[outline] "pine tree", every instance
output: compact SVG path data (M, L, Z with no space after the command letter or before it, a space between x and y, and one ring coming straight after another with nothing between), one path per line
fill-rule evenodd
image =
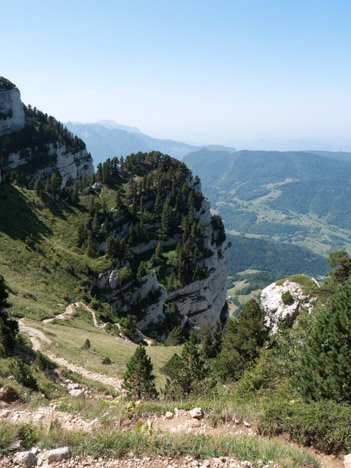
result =
M99 213L95 212L94 215L92 222L92 230L95 235L97 235L100 231L100 224L98 214Z
M176 346L182 344L184 340L181 327L175 327L168 335L167 339L165 343L168 346Z
M223 340L221 352L219 354L216 361L216 371L222 380L237 380L241 376L247 365L259 356L259 352L268 336L268 332L264 324L264 311L256 299L250 299L244 307L238 317L229 321L226 328L226 333Z
M9 355L13 351L15 344L16 335L18 331L18 325L17 321L9 319L8 314L3 310L7 307L9 307L9 303L7 302L8 294L6 290L4 278L0 274L0 356L4 355L5 356Z
M210 375L210 371L204 356L197 346L196 335L191 335L188 341L185 343L181 354L177 360L177 363L173 363L172 369L173 371L171 375L169 372L165 392L166 394L174 398L182 397L191 394L200 394L206 392L208 388L208 381L207 380ZM166 362L165 369L167 366Z
M88 238L86 250L86 254L91 258L95 258L97 255L97 250L94 242L91 235Z
M351 403L351 288L351 284L349 283L336 292L331 301L330 305L321 310L317 317L300 366L300 385L303 396L308 400L332 399L341 402Z
M126 365L127 368L124 374L122 388L125 389L129 398L134 398L138 399L145 398L156 398L157 393L154 381L155 377L152 372L153 370L153 366L150 359L146 353L145 347L139 345L131 358Z

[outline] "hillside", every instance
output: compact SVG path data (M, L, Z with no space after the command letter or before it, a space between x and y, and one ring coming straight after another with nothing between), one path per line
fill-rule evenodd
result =
M201 148L198 146L192 145L182 142L166 139L164 140L151 137L141 132L136 127L126 127L111 121L102 121L95 123L89 123L85 124L74 122L66 122L66 127L85 141L88 149L91 153L94 159L95 164L101 163L107 158L118 157L140 152L147 152L156 150L181 160L187 154ZM231 152L235 152L234 148L211 145L207 147L211 150L223 150Z
M212 326L220 317L225 302L226 248L223 227L218 217L211 218L209 206L185 165L159 153L131 155L125 161L109 160L98 168L94 188L86 182L65 189L65 196L58 198L48 189L24 190L4 182L0 185L2 221L1 226L1 273L6 277L12 293L13 313L41 319L56 315L57 303L81 297L95 297L101 304L100 311L110 321L130 317L140 330L163 341L174 327L181 325L184 330L208 321ZM112 308L115 314L106 313Z
M258 270L273 273L277 278L302 273L312 276L325 276L328 271L327 261L325 257L315 254L309 250L300 247L296 245L284 244L268 241L261 239L227 235L228 240L231 244L228 266L228 275L234 275L245 270Z
M349 215L351 206L351 190L349 182L351 175L351 162L345 157L345 153L335 153L331 158L309 152L288 152L240 151L233 154L202 150L188 155L183 159L190 169L199 175L202 181L204 193L209 197L215 210L223 217L226 228L232 234L247 234L254 237L301 245L323 255L330 251L342 248L351 250L351 219Z

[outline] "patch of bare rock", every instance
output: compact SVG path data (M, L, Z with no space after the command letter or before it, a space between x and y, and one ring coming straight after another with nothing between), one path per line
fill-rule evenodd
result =
M85 457L72 457L69 447L62 447L57 449L48 451L40 451L36 447L27 452L19 452L11 457L4 457L0 462L0 468L19 467L29 468L33 466L39 466L42 468L81 468L85 467L98 468L111 468L115 467L126 468L135 468L139 467L148 468L216 468L251 468L253 465L248 461L242 461L229 457L215 457L202 460L198 460L191 456L179 458L160 456L152 456L136 457L132 454L122 459L105 459L101 458L95 459L89 456ZM271 461L266 464L259 462L254 465L263 468L280 468Z

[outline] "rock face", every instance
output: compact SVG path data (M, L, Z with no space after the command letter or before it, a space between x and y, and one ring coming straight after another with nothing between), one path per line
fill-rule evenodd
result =
M15 132L24 128L25 120L23 105L20 96L20 91L16 88L9 90L0 90L0 136Z
M46 178L56 171L61 175L62 179L61 187L65 186L69 180L74 181L84 177L89 177L93 174L94 170L91 156L85 149L74 154L67 152L65 146L57 144L50 144L48 147L48 156L53 162L48 164L43 168L38 170L34 175L40 178ZM8 167L12 169L30 164L35 155L35 149L29 147L26 152L26 156L24 159L20 153L11 153L8 157Z
M127 314L133 308L139 311L135 319L136 327L151 337L164 341L169 331L163 324L171 319L176 319L181 327L199 328L207 322L212 329L216 322L221 320L221 314L226 302L226 283L229 247L226 241L218 245L210 240L211 224L212 219L208 200L204 198L201 208L193 214L195 219L204 225L203 249L208 252L207 257L199 262L199 268L207 268L208 274L206 278L188 283L183 287L169 292L165 285L161 284L154 271L144 276L141 283L136 285L131 281L122 287L120 285L118 270L110 270L100 274L94 285L103 290L106 300L112 305L117 315L121 313ZM155 240L132 248L132 253L137 254L153 250L159 241ZM159 244L163 246L176 246L180 238L176 235ZM128 231L129 227L125 226L123 231Z
M69 180L74 181L84 177L90 177L94 171L91 155L86 151L84 142L77 143L72 135L70 139L67 130L54 119L43 114L37 118L34 111L24 107L21 101L19 91L12 83L13 89L0 89L0 138L4 136L3 142L0 140L0 159L4 165L1 169L5 171L20 168L28 182L32 178L45 178L51 175L55 171L59 173L62 179L62 188L66 185ZM44 137L37 128L49 128L53 135L48 137L49 131ZM74 142L71 150L67 149L63 143L56 140L63 135L64 144ZM42 118L40 122L35 119ZM28 145L32 139L33 143ZM43 125L43 118L46 119ZM25 131L21 132L26 127ZM15 135L11 136L16 131Z
M265 319L265 324L272 334L276 333L278 329L278 325L280 321L284 321L290 324L292 324L302 307L309 312L312 310L315 302L315 298L303 293L301 285L292 281L287 280L281 285L273 283L261 291L261 302L266 314ZM292 300L290 304L285 304L281 296L288 291L291 294Z

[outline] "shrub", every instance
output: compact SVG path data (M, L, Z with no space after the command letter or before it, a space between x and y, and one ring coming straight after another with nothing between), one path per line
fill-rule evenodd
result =
M34 363L40 370L45 370L48 366L49 368L49 361L45 357L39 350L36 355L36 357Z
M308 400L314 400L331 399L351 403L351 384L350 373L351 351L351 284L348 283L336 292L329 307L324 307L317 316L310 336L307 342L306 351L302 357L302 361L300 369L300 386L303 396Z
M19 358L14 358L9 367L10 371L17 381L19 383L25 386L34 390L38 389L37 381L32 375L30 367L26 364Z
M21 446L24 448L28 449L32 447L37 443L39 439L39 435L37 430L30 424L28 423L29 424L25 424L20 427L18 432L18 436L22 441Z
M110 358L109 357L105 357L102 361L103 366L104 365L108 365L112 364L112 362Z
M339 404L330 400L323 400L319 402L306 403L299 401L290 401L275 398L266 401L263 413L259 419L259 430L266 435L272 435L284 432L289 432L292 439L297 442L306 445L310 445L323 452L337 455L350 452L351 448L351 406Z
M290 291L285 291L287 292L283 292L281 296L282 300L285 305L289 305L293 304L294 300L293 296L291 295Z
M91 345L91 343L89 339L87 338L83 346L82 347L83 350L87 350L90 349Z

